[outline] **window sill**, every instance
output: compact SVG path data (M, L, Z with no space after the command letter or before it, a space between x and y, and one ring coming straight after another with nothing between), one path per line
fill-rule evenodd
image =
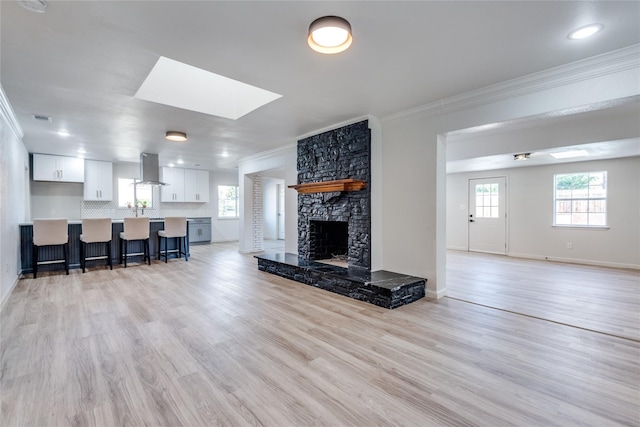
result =
M215 219L220 220L238 220L239 218L239 216L235 216L237 217L218 217Z
M552 225L553 228L571 229L588 230L607 230L611 228L608 226L592 226L570 225Z

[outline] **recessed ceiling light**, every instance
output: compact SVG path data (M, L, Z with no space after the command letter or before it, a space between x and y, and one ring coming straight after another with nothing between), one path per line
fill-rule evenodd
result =
M334 16L324 16L313 21L309 28L307 43L315 51L326 54L333 54L343 52L351 46L352 42L352 38L351 27L348 21L340 17Z
M169 162L168 167L175 167L174 163L170 163Z
M569 33L568 37L575 40L579 39L583 39L591 36L595 34L603 29L603 24L591 24L586 26L579 28Z
M166 139L173 141L179 142L183 142L187 140L187 136L186 133L182 132L174 131L167 131L166 134Z
M562 152L550 153L551 156L557 159L562 159L580 157L587 156L590 154L585 150L573 150L571 151L566 151Z
M229 157L229 153L227 151L223 151L221 155L223 156L221 157Z
M183 160L179 159L180 160L177 160L178 165L179 164L183 164L184 163Z
M60 136L66 137L70 136L70 133L66 131L61 130L56 133Z
M235 120L281 97L281 95L177 61L164 57L160 57L149 74L136 93L135 98L211 115Z
M77 152L80 154L85 154L86 152L86 150L81 148L82 149L78 149Z
M531 153L520 153L514 155L514 160L519 161L526 160L530 158Z

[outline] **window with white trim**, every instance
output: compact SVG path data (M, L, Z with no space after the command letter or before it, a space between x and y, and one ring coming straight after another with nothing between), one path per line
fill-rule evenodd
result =
M607 226L607 171L591 172L554 175L554 226Z
M153 187L148 185L136 185L134 190L135 179L122 178L118 178L118 207L125 208L134 208L137 200L138 208L153 208Z
M238 188L237 186L218 185L218 218L235 218L239 217L239 211Z

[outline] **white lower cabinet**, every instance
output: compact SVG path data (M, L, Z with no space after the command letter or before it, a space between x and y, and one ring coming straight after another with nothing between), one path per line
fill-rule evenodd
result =
M84 201L111 201L113 198L113 181L112 162L107 162L90 160L86 160L85 163L84 190Z

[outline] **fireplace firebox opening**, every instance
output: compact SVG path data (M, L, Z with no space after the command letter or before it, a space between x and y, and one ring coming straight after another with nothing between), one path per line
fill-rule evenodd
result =
M309 260L335 260L347 262L348 258L348 222L340 221L327 221L311 220L309 223Z

